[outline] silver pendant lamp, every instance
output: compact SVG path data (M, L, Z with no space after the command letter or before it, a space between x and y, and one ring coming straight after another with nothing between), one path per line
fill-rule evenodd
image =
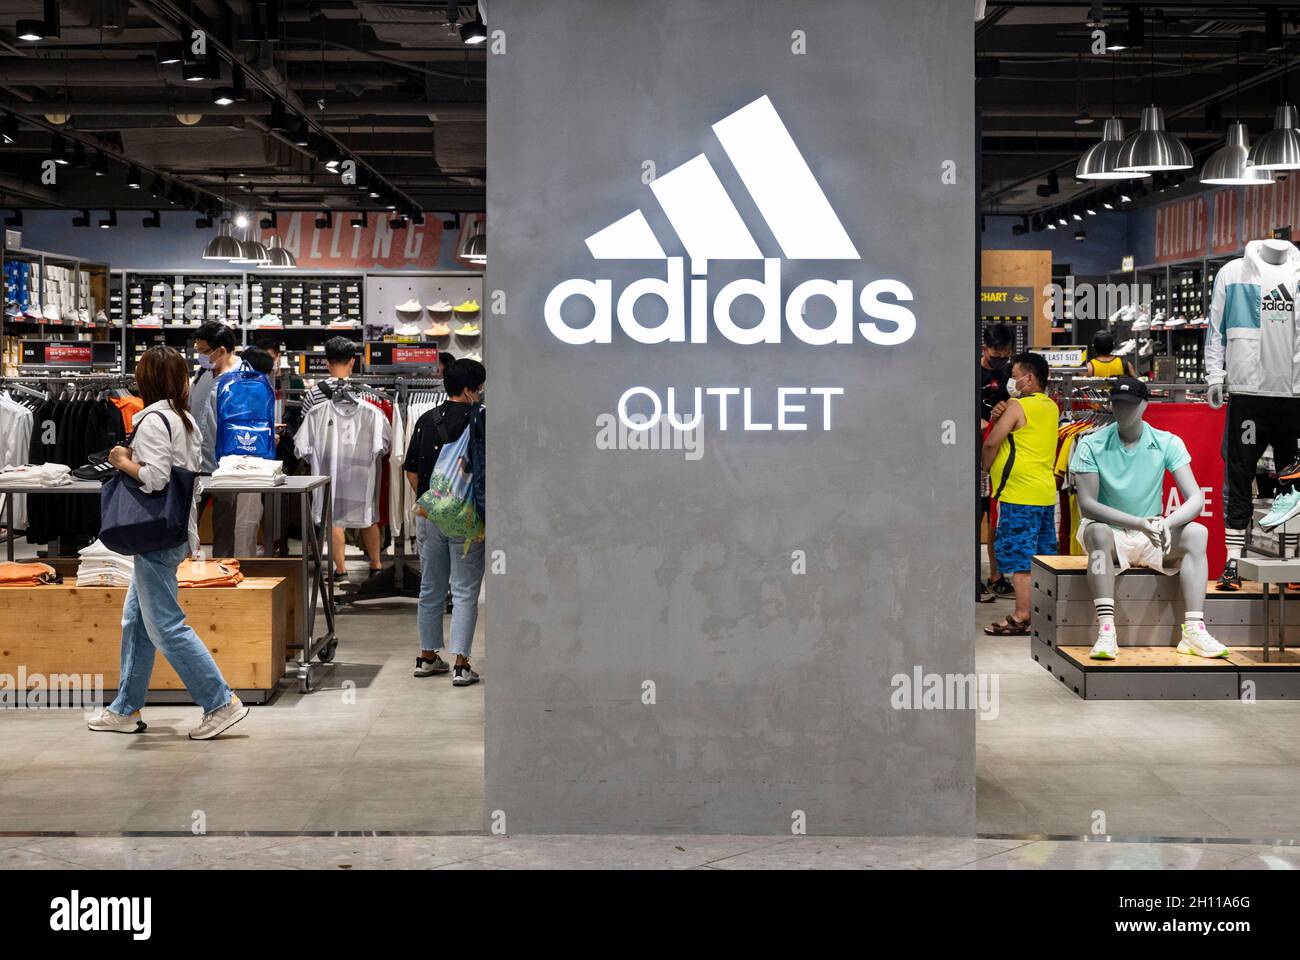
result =
M203 259L214 260L230 260L242 254L240 243L233 235L231 218L222 217L218 235L210 240L203 253Z
M1122 170L1142 172L1157 172L1190 169L1194 164L1190 150L1179 138L1166 130L1163 110L1155 105L1155 58L1156 32L1154 27L1149 31L1150 73L1152 105L1142 110L1139 130L1131 135L1124 141L1117 158L1117 167Z
M296 269L296 260L290 251L283 247L278 234L273 234L269 238L265 248L268 255L268 262L259 265L269 269Z
M1200 182L1205 184L1254 186L1273 183L1274 179L1269 170L1261 167L1248 165L1249 143L1246 125L1240 121L1229 124L1226 144L1214 152L1206 161L1201 171Z
M1247 128L1244 123L1237 121L1229 124L1226 144L1214 152L1206 161L1201 171L1200 182L1205 184L1249 186L1271 184L1275 180L1270 170L1251 165L1249 157L1251 152ZM1240 40L1236 60L1237 82L1235 94L1236 108L1240 111Z
M1194 165L1190 150L1180 139L1166 130L1163 112L1159 107L1152 105L1143 109L1140 129L1125 140L1117 156L1117 169L1144 173L1190 169Z
M1077 164L1075 178L1085 180L1126 180L1146 178L1150 175L1143 171L1118 169L1118 159L1125 138L1122 120L1113 116L1105 121L1102 140L1090 147L1083 154Z
M1283 105L1276 109L1274 128L1259 139L1249 150L1247 164L1254 168L1271 171L1300 169L1300 131L1297 127L1297 112L1295 106Z

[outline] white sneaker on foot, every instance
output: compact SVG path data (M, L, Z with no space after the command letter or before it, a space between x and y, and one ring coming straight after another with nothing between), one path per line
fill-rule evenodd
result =
M1117 634L1112 625L1108 624L1099 625L1097 639L1090 653L1090 658L1102 660L1116 660L1118 651Z
M141 713L137 711L129 716L117 714L105 707L95 716L87 721L88 729L98 732L111 732L127 734L143 733L147 728L147 724L142 720Z
M1184 623L1182 627L1181 638L1176 651L1182 655L1189 655L1207 658L1224 658L1230 653L1230 649L1216 640L1206 629L1202 621L1196 621L1190 624Z
M237 696L232 695L231 701L223 707L204 715L200 724L190 731L189 738L195 740L206 740L215 738L243 719L249 713L249 708L242 704Z

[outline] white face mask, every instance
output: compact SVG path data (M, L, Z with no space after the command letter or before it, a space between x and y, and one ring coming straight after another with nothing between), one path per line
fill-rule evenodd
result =
M1022 392L1016 379L1013 378L1008 380L1007 387L1007 391L1010 398L1018 398L1022 396Z

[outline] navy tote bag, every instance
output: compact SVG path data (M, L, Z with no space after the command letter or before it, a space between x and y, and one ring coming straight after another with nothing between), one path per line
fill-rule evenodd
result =
M173 465L169 481L162 490L146 494L137 480L118 470L103 485L101 491L101 521L99 539L110 550L125 555L148 553L175 546L188 541L188 530L197 473ZM132 440L141 425L136 422ZM164 417L168 430L171 435L170 422Z

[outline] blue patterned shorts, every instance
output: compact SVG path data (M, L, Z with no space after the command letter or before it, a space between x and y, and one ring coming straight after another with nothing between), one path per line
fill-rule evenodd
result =
M1058 549L1054 506L1022 505L1000 501L995 547L995 554L1000 572L1005 574L1030 572L1033 555L1055 555Z

